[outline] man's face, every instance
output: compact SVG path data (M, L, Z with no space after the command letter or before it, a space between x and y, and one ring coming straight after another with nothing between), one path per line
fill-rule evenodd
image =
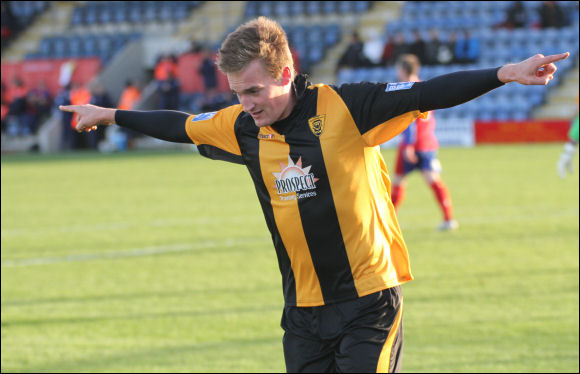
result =
M227 76L231 90L236 94L240 103L243 107L243 110L251 115L258 127L268 126L279 120L286 118L291 112L293 105L291 90L291 80L286 73L278 80L274 80L266 70L263 64L260 60L253 60L246 68L239 72L233 73L228 73Z

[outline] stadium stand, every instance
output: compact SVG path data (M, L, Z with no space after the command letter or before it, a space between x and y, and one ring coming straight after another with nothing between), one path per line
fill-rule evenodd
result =
M456 2L424 1L412 2L404 2L399 20L386 24L385 37L393 36L400 32L408 43L413 39L413 31L418 30L426 41L430 30L435 29L439 31L442 40L447 40L452 32L460 33L468 29L473 38L477 39L480 45L478 58L471 63L434 66L423 66L421 72L422 80L455 71L491 67L526 58L536 53L551 54L563 51L571 51L571 58L558 63L559 73L548 88L553 89L573 66L578 56L579 45L578 22L578 2L558 1L567 18L561 28L540 28L538 10L541 2L527 1L523 2L529 20L524 28L516 29L509 29L498 27L505 19L507 9L514 2L490 1ZM547 91L541 87L525 87L518 85L507 85L465 105L438 111L439 118L462 118L492 120L521 119L529 118L533 109L545 101ZM396 80L396 72L392 66L383 67L344 69L338 72L337 83L365 81L375 82Z
M114 54L123 48L126 43L139 39L142 35L136 32L128 34L103 34L98 35L90 34L86 35L58 36L46 37L40 43L38 51L27 54L25 59L39 59L93 57L99 57L105 65Z
M80 26L97 24L120 23L129 22L135 24L145 24L157 21L164 22L180 22L187 18L191 10L196 8L203 2L197 1L153 1L135 2L131 1L115 2L109 2L99 1L97 2L90 2L86 5L75 8L71 20L71 26Z
M9 45L12 40L30 24L31 24L38 15L46 10L51 3L47 1L2 1L2 11L1 16L2 30L1 34L2 42L2 50Z
M143 94L139 109L156 109L157 87L152 75L156 60L163 54L174 54L177 59L177 77L180 88L179 109L198 113L208 99L200 70L204 53L189 51L192 41L198 42L215 53L225 35L244 21L262 15L274 18L284 26L301 71L309 73L315 81L338 84L363 81L378 82L396 81L396 72L391 65L377 64L372 67L335 70L336 61L347 45L354 30L365 38L369 29L378 30L383 41L400 33L407 43L413 39L415 30L428 43L432 29L437 30L441 41L448 42L454 33L461 44L466 29L477 43L470 61L452 61L448 64L422 66L421 77L427 79L458 70L484 68L522 59L540 52L547 54L569 50L573 57L558 63L559 73L548 88L508 85L461 106L439 111L438 118L444 119L517 120L530 118L534 110L545 103L549 92L561 82L578 61L578 2L557 1L565 16L563 27L541 28L540 2L524 1L525 27L509 29L505 27L506 14L514 2L494 1L455 2L437 1L392 2L352 1L320 1L298 2L253 1L241 2L161 1L129 2L86 1L71 2L22 1L18 2L3 2L3 46L2 77L3 91L10 88L9 72L40 71L50 65L52 73L71 58L82 65L91 60L92 75L83 78L84 83L97 76L101 79L115 102L127 78L141 80ZM12 38L21 51L19 60L5 59L4 21L9 13L34 32L19 34L26 39ZM217 94L226 96L229 89L225 75L218 73ZM35 87L43 74L27 74L24 80L28 87ZM56 94L58 83L54 77L47 81L51 94ZM42 17L43 26L38 26Z

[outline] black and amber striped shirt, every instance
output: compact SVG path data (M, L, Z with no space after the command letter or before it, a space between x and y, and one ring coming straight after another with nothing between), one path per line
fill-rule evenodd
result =
M311 86L302 75L295 79L294 88L297 99L294 109L286 119L265 127L257 127L250 115L244 112L241 105L234 105L216 112L188 116L185 125L187 135L198 147L200 153L209 158L245 164L253 181L276 251L282 276L285 303L290 306L317 306L354 299L413 280L408 253L390 197L390 180L385 163L380 153L379 145L399 134L425 111L462 103L502 84L497 80L496 69L484 71L478 89L463 83L464 90L450 94L449 90L440 93L437 100L443 100L443 104L422 105L421 95L434 96L445 84L408 83L386 84L348 84L338 87L321 84ZM129 122L126 112L116 116L120 125ZM159 136L151 131L151 135L170 140L171 136ZM138 126L126 126L139 130Z

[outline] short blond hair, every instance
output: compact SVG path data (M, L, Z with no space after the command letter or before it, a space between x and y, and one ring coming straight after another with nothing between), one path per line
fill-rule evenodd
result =
M262 16L245 23L241 25L234 31L228 35L222 44L218 54L217 63L218 68L224 73L235 73L241 71L253 60L260 59L263 63L266 70L276 80L280 78L285 67L289 66L293 77L295 73L293 61L286 34L282 27L275 21Z

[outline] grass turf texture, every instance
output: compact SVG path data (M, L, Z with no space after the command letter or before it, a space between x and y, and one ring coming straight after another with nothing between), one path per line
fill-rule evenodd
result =
M82 153L53 156L2 156L1 169L1 372L278 372L285 371L279 323L283 304L280 276L273 247L249 176L243 166L211 161L189 152L136 153L107 155ZM561 144L525 146L491 146L468 149L445 148L440 152L444 179L450 189L460 230L443 234L434 230L441 218L431 191L416 173L409 178L408 193L400 212L400 220L409 250L415 280L403 286L405 341L402 370L412 372L578 372L579 233L578 158L573 176L561 181L554 168L562 148ZM394 150L384 151L389 170L393 170Z

